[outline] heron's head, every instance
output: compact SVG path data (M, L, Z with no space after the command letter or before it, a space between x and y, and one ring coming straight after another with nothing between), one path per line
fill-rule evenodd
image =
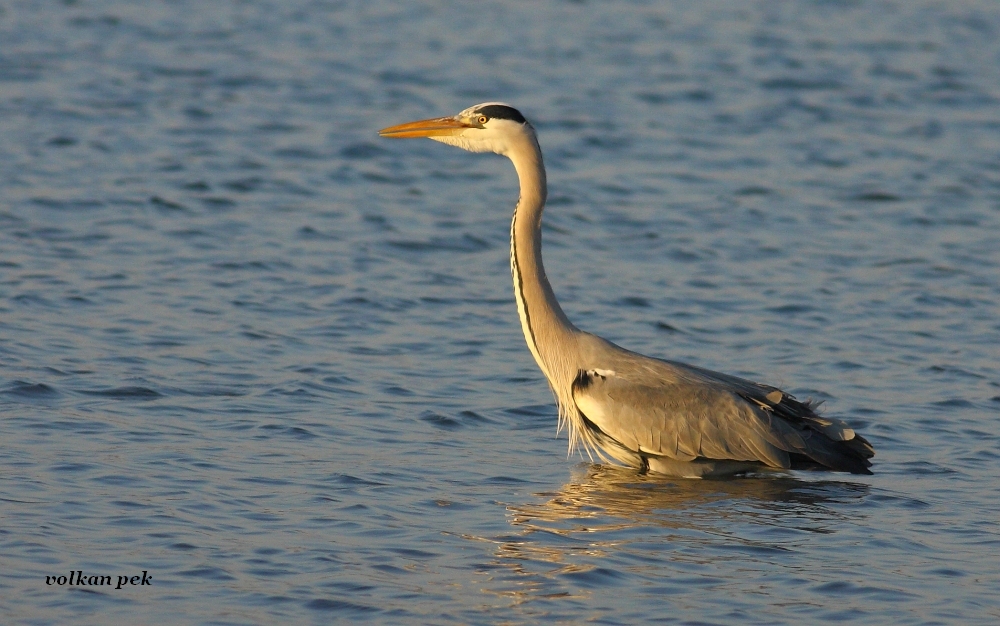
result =
M525 141L535 142L534 130L519 111L508 104L496 102L490 102L472 106L454 116L415 121L386 128L379 131L379 136L401 138L425 137L474 152L493 152L506 155L517 145Z

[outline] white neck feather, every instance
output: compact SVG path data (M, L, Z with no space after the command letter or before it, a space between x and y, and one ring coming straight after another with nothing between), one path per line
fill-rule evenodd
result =
M520 197L511 223L511 267L518 312L526 342L538 365L545 375L557 399L560 413L560 426L569 424L571 449L577 443L579 435L578 419L572 395L572 383L576 375L579 361L577 338L580 332L568 319L558 303L544 270L541 254L541 219L547 192L545 172L541 152L533 135L527 135L524 141L511 143L504 154L510 158L518 174L520 185Z

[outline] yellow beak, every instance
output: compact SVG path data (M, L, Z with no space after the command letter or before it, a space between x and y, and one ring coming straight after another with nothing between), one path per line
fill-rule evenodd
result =
M394 138L409 138L457 135L464 130L473 126L460 121L452 117L442 117L410 122L378 130L380 136Z

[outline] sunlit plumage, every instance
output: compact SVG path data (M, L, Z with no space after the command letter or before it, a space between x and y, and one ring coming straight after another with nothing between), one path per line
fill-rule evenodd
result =
M672 476L699 477L735 474L765 469L827 469L868 475L874 448L843 421L819 416L808 402L800 402L776 388L680 363L643 356L576 328L564 314L545 275L541 255L541 219L547 193L545 168L534 129L515 108L497 102L475 105L454 116L417 121L382 129L381 137L426 137L474 152L495 152L511 159L520 181L520 194L511 225L511 268L519 317L528 347L551 387L558 401L560 424L568 427L571 452L578 446L606 461L609 457L627 465Z

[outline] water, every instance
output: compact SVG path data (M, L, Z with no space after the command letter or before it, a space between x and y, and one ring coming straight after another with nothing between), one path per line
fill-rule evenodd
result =
M6 623L320 623L349 618L384 623L784 623L985 624L1000 621L1000 434L1000 123L1000 10L994 2L281 2L148 2L11 0L0 5L0 604ZM571 320L627 347L777 384L851 422L876 445L874 477L803 473L769 480L677 481L567 459L550 395L522 340L509 283L506 240L517 184L508 162L428 142L379 140L376 129L496 99L511 101L535 121L546 154L551 187L545 234L547 270ZM148 573L153 583L117 588L45 584L72 571L117 577Z

